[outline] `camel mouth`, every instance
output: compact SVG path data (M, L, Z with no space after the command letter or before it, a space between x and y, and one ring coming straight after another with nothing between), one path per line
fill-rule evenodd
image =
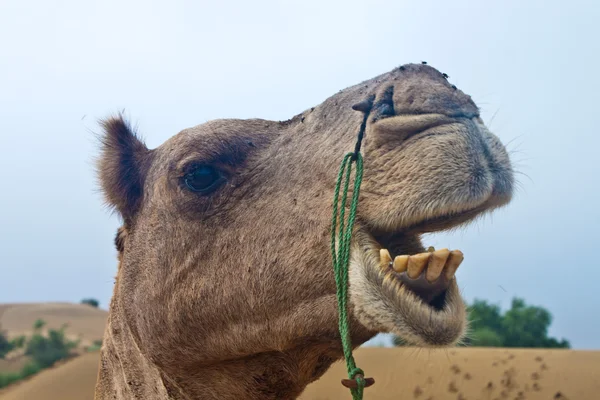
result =
M431 348L452 346L459 342L465 333L466 325L466 308L460 294L455 275L464 258L463 253L459 250L423 248L418 237L401 233L381 238L363 229L359 229L350 267L350 292L358 320L365 326L377 332L391 332L402 338L407 344Z
M450 250L446 248L438 250L431 247L427 251L409 255L404 254L393 257L389 250L382 248L379 253L379 269L384 281L394 280L397 285L401 285L427 305L436 311L443 310L445 303L445 295L450 286L450 282L454 279L456 271L464 259L463 253L459 250Z
M384 281L389 280L395 281L417 297L425 304L437 311L443 310L445 302L445 295L455 277L456 271L464 259L464 254L459 250L450 250L446 248L437 250L430 246L426 251L420 243L412 246L405 244L418 242L417 237L422 234L448 230L470 223L482 215L503 206L510 200L510 196L492 195L476 207L467 208L463 211L439 215L421 219L417 219L411 224L402 228L398 232L386 233L379 231L368 232L375 243L371 243L375 253L379 250L379 259L376 265Z
M426 251L420 243L412 246L405 244L417 241L416 237L421 234L452 229L471 222L482 213L489 212L499 205L494 201L488 200L479 206L459 213L444 215L418 221L396 233L369 233L373 240L372 249L375 253L379 252L379 259L376 263L379 274L383 275L383 281L393 281L405 288L427 305L438 311L443 309L445 302L445 295L450 286L451 281L456 279L455 274L464 259L464 254L459 250L450 250L446 248L437 250L433 247L429 247Z
M510 201L512 194L509 186L503 184L502 175L493 171L493 184L486 186L485 190L475 191L476 196L461 196L450 192L437 208L417 208L413 214L406 214L397 219L389 218L383 223L379 220L363 219L363 225L357 235L357 245L351 266L351 284L355 286L353 299L360 322L378 332L393 332L409 344L426 347L444 347L458 344L465 333L467 325L466 307L460 294L455 273L465 258L461 250L425 248L420 241L421 234L449 230L466 225L479 217L505 205Z
M379 332L393 332L409 344L425 347L445 347L454 345L460 341L466 330L466 308L459 291L456 274L464 259L463 251L456 249L424 247L419 240L420 233L446 230L471 222L478 216L498 206L495 201L487 201L478 207L459 213L444 215L418 221L412 225L393 232L367 229L364 225L357 233L357 246L351 269L351 286L356 285L353 297L359 320L365 325Z

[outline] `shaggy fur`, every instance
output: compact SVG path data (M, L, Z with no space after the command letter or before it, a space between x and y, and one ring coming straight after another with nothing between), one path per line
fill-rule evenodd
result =
M469 97L449 84L443 75L430 66L411 64L344 90L288 121L244 120L216 120L182 131L154 150L148 150L121 117L106 120L99 174L107 201L123 216L124 224L117 237L119 265L103 347L95 399L294 399L342 355L338 330L334 280L329 248L329 237L333 187L342 155L352 150L363 115L350 107L374 95L374 107L368 121L364 147L365 170L357 221L350 273L351 333L356 347L380 332L393 332L418 345L443 346L455 344L465 332L465 309L454 280L439 308L428 306L395 281L385 280L378 270L378 249L385 246L396 255L422 252L420 233L452 227L511 200L513 182L512 171L504 146L482 125L477 107ZM189 191L184 176L202 164L219 170L224 183L210 194Z

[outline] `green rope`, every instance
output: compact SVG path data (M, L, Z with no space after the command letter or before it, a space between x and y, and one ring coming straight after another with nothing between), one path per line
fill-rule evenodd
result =
M358 202L360 186L362 181L363 167L363 160L359 151L346 154L341 164L336 183L334 196L331 241L331 248L337 292L337 298L339 317L339 328L349 379L356 379L358 388L350 389L354 400L362 400L365 384L363 371L357 367L353 356L347 304L348 298L348 273L350 257L350 250L352 234ZM353 161L356 163L356 173L347 223L344 219ZM342 195L341 204L338 208L339 197L342 181L344 181ZM336 253L336 232L339 223L339 229L338 244Z

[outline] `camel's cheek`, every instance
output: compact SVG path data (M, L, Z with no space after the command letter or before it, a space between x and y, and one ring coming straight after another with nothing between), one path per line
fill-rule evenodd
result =
M147 208L129 238L132 247L125 255L121 275L121 290L119 296L139 349L163 369L174 374L184 373L187 369L228 359L244 358L251 354L292 349L309 339L317 341L330 340L337 335L337 314L334 281L329 252L328 219L321 224L314 215L294 217L294 208L269 209L268 218L263 218L267 212L250 200L227 213L228 223L207 222L166 217L160 209Z

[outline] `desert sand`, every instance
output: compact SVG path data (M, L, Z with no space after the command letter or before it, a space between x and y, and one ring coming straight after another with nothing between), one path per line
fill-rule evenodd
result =
M357 363L367 375L375 378L375 385L365 390L365 399L421 399L425 400L444 399L479 399L483 400L502 399L570 399L591 400L600 399L600 352L561 350L500 349L470 348L431 351L408 348L403 349L363 348L356 352ZM339 362L321 379L307 388L302 399L324 400L349 398L346 389L338 382L345 374L345 366Z
M600 351L579 351L567 350L460 348L444 350L430 350L410 348L361 348L355 352L357 363L370 376L375 377L376 383L365 391L365 399L465 400L470 399L493 400L516 399L520 400L547 399L592 400L600 399ZM0 392L0 400L92 400L99 356L97 352L77 357ZM27 331L35 319L40 318L57 327L66 322L70 323L69 330L91 341L101 336L107 312L86 306L54 303L20 305L7 307L0 305L0 324L7 330L21 329ZM340 361L332 367L323 378L309 386L302 396L301 400L317 400L350 399L349 391L340 384L340 379L345 377L345 367Z
M108 313L104 310L85 305L68 303L23 303L21 304L0 304L0 327L11 334L22 334L31 333L34 322L38 319L43 319L46 323L46 328L60 328L64 323L68 325L66 332L68 336L80 338L84 341L91 341L102 338L105 324Z
M7 400L93 400L99 357L99 353L90 353L78 357L63 364L53 368L44 371L24 382L18 383L4 391L0 391L0 399Z

